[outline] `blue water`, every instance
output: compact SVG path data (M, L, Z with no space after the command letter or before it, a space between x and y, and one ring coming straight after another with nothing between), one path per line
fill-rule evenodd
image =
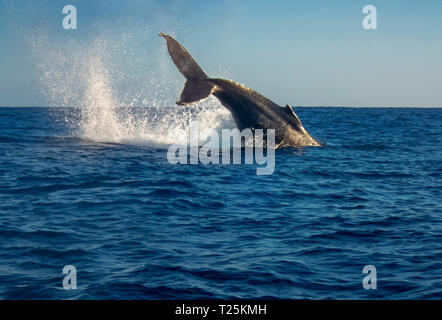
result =
M57 120L57 111L45 108L0 108L0 299L180 299L213 298L366 299L442 299L442 109L296 108L298 115L313 136L328 143L326 147L277 150L275 173L267 176L257 176L255 165L170 165L166 159L167 148L94 142L74 135L70 125ZM374 265L377 270L377 290L365 290L362 285L364 265ZM63 290L64 265L74 265L77 270L77 290Z

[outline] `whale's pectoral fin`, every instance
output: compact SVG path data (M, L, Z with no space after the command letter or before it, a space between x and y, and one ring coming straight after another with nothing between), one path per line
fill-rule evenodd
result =
M288 114L294 117L292 119L296 125L301 129L305 131L305 130L299 118L296 114L293 109L290 105L286 105L285 109Z
M179 105L185 105L199 101L208 97L212 92L212 88L215 86L211 83L203 80L187 80L185 85L180 97L180 101L175 102Z

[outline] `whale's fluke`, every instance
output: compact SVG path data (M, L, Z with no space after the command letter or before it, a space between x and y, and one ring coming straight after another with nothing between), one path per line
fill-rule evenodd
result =
M180 101L175 102L180 105L186 105L207 98L211 93L214 86L212 83L205 81L208 77L206 74L189 53L189 52L172 37L163 33L158 34L166 39L168 50L172 59L172 60L180 72L184 75L187 80L180 97Z
M213 86L209 83L203 80L187 80L183 90L180 97L180 101L175 102L180 105L186 105L195 102L199 101L208 97L212 93Z

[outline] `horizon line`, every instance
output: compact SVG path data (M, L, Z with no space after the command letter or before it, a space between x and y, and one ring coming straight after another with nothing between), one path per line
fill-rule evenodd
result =
M442 108L442 104L441 106L335 106L315 105L291 105L292 107L301 108L355 108L360 109L365 108L372 109L376 108L395 109L437 109ZM56 106L58 107L44 106L12 106L0 105L0 108L49 108L58 109L77 108L81 107L62 107ZM148 107L150 106L139 106L133 108L139 108ZM173 108L176 106L170 107L164 106L159 108Z

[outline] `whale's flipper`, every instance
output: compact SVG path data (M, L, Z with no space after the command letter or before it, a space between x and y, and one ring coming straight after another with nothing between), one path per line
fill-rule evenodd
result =
M294 116L294 120L296 124L300 127L303 127L299 118L296 114L291 106L287 104L285 108L286 112L291 116Z
M285 108L286 111L291 117L292 115L291 120L301 131L306 133L307 135L307 132L303 126L299 118L291 106L287 104Z
M178 43L175 39L170 36L163 33L158 34L166 39L169 53L174 63L178 69L187 79L183 90L180 97L180 101L176 101L178 105L184 105L199 101L208 97L211 93L214 86L212 83L205 81L208 77L206 74L183 46Z

